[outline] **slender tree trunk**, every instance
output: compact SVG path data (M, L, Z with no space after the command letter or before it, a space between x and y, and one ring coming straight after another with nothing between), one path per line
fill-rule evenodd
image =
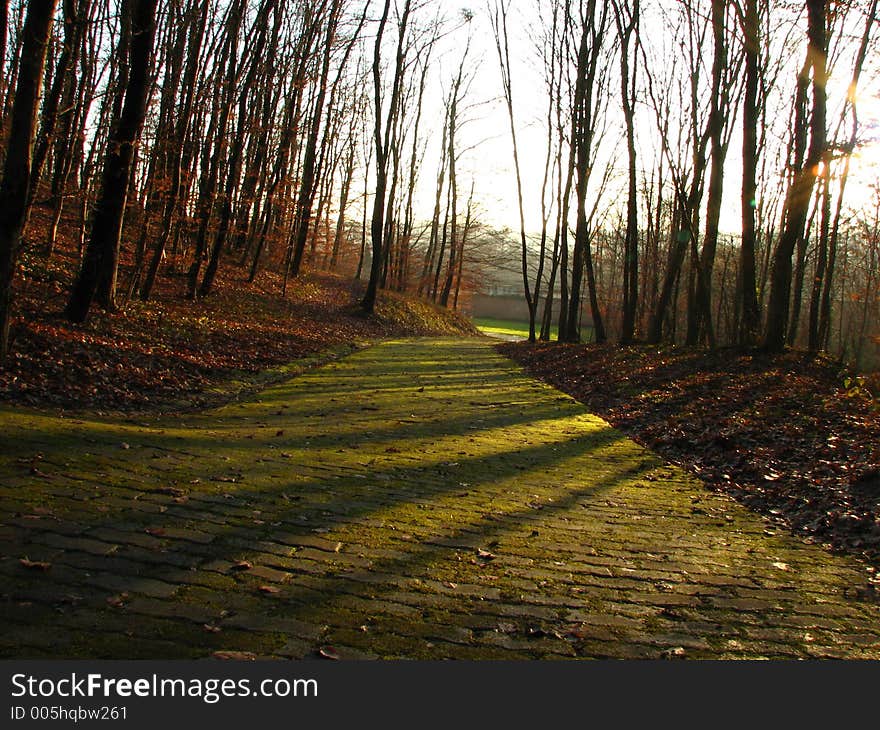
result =
M816 266L810 290L810 303L808 325L808 350L813 353L819 350L819 315L820 311L822 286L827 268L831 226L830 159L830 155L826 155L826 161L821 174L820 191L820 200L821 212L819 238Z
M467 205L465 221L461 237L461 242L459 248L458 265L457 269L453 303L453 310L458 310L460 293L462 286L464 266L465 248L471 228L473 224L473 200L475 185L473 180Z
M707 129L709 135L711 156L707 202L706 229L701 253L695 265L700 267L696 281L695 300L689 310L687 340L688 344L694 345L706 341L712 349L716 345L712 317L712 281L718 240L723 191L724 170L727 148L724 138L725 121L729 106L728 100L729 94L725 76L728 64L726 41L725 0L711 0L711 20L714 42L711 105Z
M363 271L363 266L365 258L367 245L367 223L369 188L369 166L371 155L368 155L365 162L363 204L361 224L361 235L359 255L355 276L356 281L360 281Z
M317 146L323 115L329 75L331 55L341 3L333 1L327 26L321 74L309 132L304 153L299 194L297 206L296 225L293 240L293 250L289 270L290 275L296 277L299 273L311 222L315 191L315 181ZM285 271L285 284L288 275Z
M184 99L175 130L175 141L172 146L169 167L172 177L170 187L164 200L162 221L151 259L140 294L141 300L147 301L151 295L155 280L169 240L175 231L173 226L174 216L178 207L183 187L182 178L187 152L186 141L192 120L196 81L208 14L209 0L200 0L199 14L194 30L191 34L182 84Z
M628 159L628 192L624 249L623 315L621 331L621 344L629 344L634 340L638 301L638 246L639 242L638 219L637 172L635 135L636 68L634 58L632 70L630 66L630 41L633 34L638 35L639 13L639 1L635 0L627 18L618 2L614 4L616 22L620 41L621 75L621 100L626 128L626 136Z
M589 0L582 25L580 45L577 62L577 77L573 112L574 122L573 147L576 158L577 181L575 187L577 204L575 238L572 260L571 284L566 331L560 333L560 340L573 343L581 341L581 288L584 271L586 275L595 342L602 343L607 339L598 300L596 280L591 249L591 234L587 217L586 202L587 187L592 173L593 155L593 136L595 132L594 95L596 90L594 86L601 46L600 40L605 27L605 7L597 25L595 0Z
M387 155L383 145L381 126L381 108L380 47L382 35L388 15L389 0L386 0L384 12L377 37L373 69L375 98L375 112L376 116L375 129L376 185L370 226L372 247L370 274L366 291L361 303L362 308L369 314L373 312L377 297L379 280L381 275L384 227L385 201L387 182Z
M830 205L830 175L831 155L827 152L822 176L823 196L822 238L811 300L808 349L814 352L827 345L830 328L831 308L831 293L836 256L839 225L850 168L851 157L858 140L859 122L853 105L871 38L871 31L877 19L878 0L872 0L866 15L866 22L855 61L846 102L840 118L840 127L844 125L847 114L852 115L852 129L848 142L843 145L844 165L840 177L835 214L832 223Z
M398 27L398 38L396 62L384 134L382 127L381 43L388 17L390 6L390 0L385 0L383 13L376 36L372 71L373 75L375 122L376 187L371 224L372 254L370 277L361 305L366 313L371 314L374 310L382 270L385 226L384 222L388 177L389 146L393 127L397 119L403 81L405 54L405 39L412 2L405 0Z
M760 325L760 313L757 296L756 258L755 253L756 241L757 175L758 153L758 126L760 115L758 104L758 93L761 73L760 64L761 39L758 0L745 0L743 20L744 43L745 81L743 108L743 137L742 146L743 168L741 192L742 228L738 297L741 310L741 321L739 331L740 345L749 346L756 344Z
M228 145L227 135L233 106L233 96L238 76L238 47L241 24L246 10L247 0L237 0L230 10L226 32L226 45L224 55L226 70L217 113L215 134L213 136L213 149L208 165L207 175L200 195L199 208L199 226L193 260L187 275L187 299L195 299L198 294L198 287L202 264L207 252L208 231L212 215L215 209L221 162L225 158ZM209 143L212 136L209 132ZM213 268L216 272L216 261Z
M27 222L33 148L36 132L37 114L50 31L56 0L30 0L23 29L23 40L16 88L11 114L11 122L2 180L0 180L0 365L4 364L8 355L13 278L21 248L21 235Z
M536 342L536 324L537 302L530 285L528 267L528 247L525 226L522 177L513 108L512 71L509 52L509 42L507 26L507 0L500 0L495 7L495 13L493 21L496 45L502 77L502 83L512 141L514 167L516 176L520 231L521 257L521 266L524 296L529 314L529 342Z
M809 153L802 166L796 170L786 197L785 212L785 224L773 260L771 275L771 287L764 347L767 351L778 352L784 348L789 315L789 309L792 279L792 255L797 241L803 234L818 167L825 151L826 141L826 108L827 42L825 22L827 11L827 0L807 0L810 65L812 69L812 110L810 122L810 144Z
M355 149L353 140L345 163L343 179L340 194L339 210L336 224L331 255L328 268L332 271L337 268L341 243L344 235L346 222L346 213L355 166L354 165Z
M101 195L97 203L92 229L81 269L65 311L67 318L73 322L85 321L94 298L106 311L115 308L114 302L119 249L124 215L135 149L144 121L150 84L150 60L156 27L155 18L158 0L131 0L124 9L131 19L130 64L123 106L109 142L103 170Z
M444 120L441 138L441 152L433 213L431 221L431 228L428 247L423 264L417 295L422 296L430 283L430 278L437 252L439 238L440 216L443 191L445 187L445 180L448 164L447 156L448 152L448 115L444 115Z
M73 0L63 0L64 13L62 50L53 75L53 81L44 101L40 131L34 151L31 174L28 205L32 204L36 195L47 154L54 140L55 131L60 113L70 113L70 110L59 110L64 89L72 82L70 71L75 62L78 49L76 31L83 3Z
M795 264L792 291L792 299L786 344L791 348L795 345L799 331L805 278L806 278L807 256L817 210L822 206L822 195L820 190L808 220L805 226L805 232L798 240L796 248Z

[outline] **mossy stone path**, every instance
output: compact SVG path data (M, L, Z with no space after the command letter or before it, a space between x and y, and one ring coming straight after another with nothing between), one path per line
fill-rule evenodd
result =
M7 657L197 658L218 652L246 652L259 657L555 658L568 657L880 657L880 614L865 566L792 538L633 443L570 398L530 378L480 340L406 340L374 346L219 410L136 421L95 416L59 417L6 407L0 410L3 438L0 460L0 655Z

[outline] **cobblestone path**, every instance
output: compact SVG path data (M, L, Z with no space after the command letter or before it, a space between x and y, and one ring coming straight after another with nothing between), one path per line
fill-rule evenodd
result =
M137 421L95 416L60 417L4 407L0 414L0 656L9 657L185 658L231 651L265 657L376 657L497 659L585 657L880 657L880 614L865 566L789 536L633 443L568 397L533 380L478 339L394 341L369 348L219 410Z

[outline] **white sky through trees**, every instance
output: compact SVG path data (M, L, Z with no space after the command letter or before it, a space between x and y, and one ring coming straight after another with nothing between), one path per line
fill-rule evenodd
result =
M469 31L472 35L469 69L472 76L461 133L460 188L467 191L473 178L483 222L499 227L517 228L516 190L509 126L503 102L497 54L486 3L442 3L450 24L460 25L439 43L433 75L434 94L429 94L427 119L431 122L418 199L420 212L428 218L433 204L433 174L438 157L443 114L442 99L461 57ZM539 48L543 34L540 2L513 0L509 18L514 103L524 188L526 223L529 232L540 228L540 191L546 151L547 88L542 76ZM875 23L872 45L863 70L857 101L862 144L853 156L846 198L849 208L869 205L880 171L880 67L877 37L880 33ZM774 40L782 67L769 96L767 149L764 154L774 158L784 152L796 72L803 59L806 42L805 20L789 11L774 13ZM865 21L856 3L841 33L839 26L832 44L832 73L828 86L829 108L829 135L833 135L851 75L853 59ZM668 53L677 0L643 0L642 40L652 60L651 74L686 73L686 68ZM602 208L609 210L625 204L625 176L626 150L615 76L607 113L607 129L598 154L601 164L613 159L616 168ZM737 107L725 169L725 199L720 226L724 233L737 233L740 227L740 124ZM640 60L638 70L641 90L637 107L637 141L640 169L652 169L661 150L657 128L644 86L646 67ZM711 71L711 33L704 49L705 92ZM461 24L461 12L468 9L474 16L469 24Z

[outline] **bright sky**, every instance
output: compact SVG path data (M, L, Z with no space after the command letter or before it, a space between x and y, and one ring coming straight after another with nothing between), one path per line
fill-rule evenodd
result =
M518 229L519 220L508 117L502 98L497 55L486 6L482 4L450 3L450 17L456 15L459 8L469 8L473 13L470 58L474 76L469 97L470 108L464 115L469 121L461 131L462 147L474 146L462 156L459 167L460 197L466 198L472 178L476 180L476 196L480 204L482 220L490 224ZM546 151L544 120L546 113L546 94L537 64L534 35L535 7L532 3L515 3L510 18L511 54L514 65L513 87L517 131L524 188L527 230L536 232L540 226L540 190ZM871 195L870 186L880 178L880 92L865 90L865 77L859 98L859 114L863 137L868 142L853 160L847 200L853 206L866 205ZM736 232L740 226L740 138L736 124L728 155L725 195L721 225L723 231ZM442 126L442 94L435 94L433 110L429 108L426 118L434 121L434 128L425 162L418 203L423 215L430 216L434 200L433 177L438 156ZM462 27L441 54L438 74L446 88L457 69L468 30ZM608 153L625 160L625 148L619 136L623 126L622 118L615 117L608 139ZM643 163L650 164L644 142L656 134L647 114L643 114L640 149ZM829 86L831 97L848 83L851 69L841 67ZM620 114L612 101L612 114Z

